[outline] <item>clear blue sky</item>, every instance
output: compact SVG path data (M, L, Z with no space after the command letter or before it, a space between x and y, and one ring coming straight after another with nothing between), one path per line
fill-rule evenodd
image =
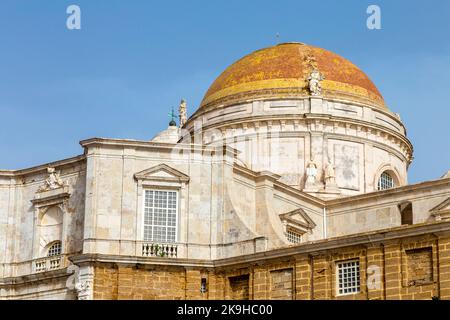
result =
M0 169L19 169L81 154L80 140L96 136L113 138L150 139L169 124L167 114L184 96L192 113L215 77L227 66L244 55L275 43L275 34L280 32L280 42L299 41L329 49L349 59L365 71L378 87L391 109L400 114L408 129L408 136L415 147L415 158L409 174L411 183L438 178L450 167L450 1L377 1L351 0L341 1L249 1L237 0L216 1L80 0L76 1L52 0L31 1L23 0L2 0L0 4ZM371 31L366 28L366 9L369 4L378 4L382 11L382 30ZM66 7L71 4L80 5L82 12L82 30L66 30Z

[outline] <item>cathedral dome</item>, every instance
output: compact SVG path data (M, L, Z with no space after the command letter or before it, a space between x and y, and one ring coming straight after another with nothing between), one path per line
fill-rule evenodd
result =
M355 65L346 59L330 51L301 43L284 43L256 51L242 58L227 68L212 84L202 100L199 111L212 109L216 106L234 104L251 100L260 99L303 97L309 96L308 83L308 77L315 68L326 78L322 81L323 97L328 98L334 98L361 102L382 109L387 110L382 96L368 76Z

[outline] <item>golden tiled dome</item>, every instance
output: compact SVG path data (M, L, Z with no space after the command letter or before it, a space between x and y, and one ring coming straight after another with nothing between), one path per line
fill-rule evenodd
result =
M287 98L309 96L308 83L307 79L313 69L318 69L326 78L321 82L324 97L357 101L386 109L383 97L367 75L351 62L344 58L327 50L301 43L285 43L256 51L242 58L227 68L213 83L203 98L200 109L208 109L220 104L232 104L255 99L270 98Z

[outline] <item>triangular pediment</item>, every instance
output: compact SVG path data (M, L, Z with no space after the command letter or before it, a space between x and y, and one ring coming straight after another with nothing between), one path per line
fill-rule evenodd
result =
M287 213L285 213L280 215L280 219L284 222L303 229L309 230L313 229L316 225L312 219L309 216L303 209L300 208Z
M181 172L165 164L160 164L155 166L137 173L134 175L137 180L147 180L170 181L174 181L185 182L189 181L189 176L188 176Z
M442 213L449 213L450 211L450 197L445 200L430 210L430 214L431 212L434 216L435 215Z

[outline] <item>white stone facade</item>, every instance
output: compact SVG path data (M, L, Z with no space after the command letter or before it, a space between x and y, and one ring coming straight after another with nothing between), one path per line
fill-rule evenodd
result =
M313 160L318 166L319 170L316 195L323 198L336 197L336 192L329 193L324 190L323 174L329 159L336 168L336 182L341 194L346 196L376 191L377 182L382 172L389 171L398 186L407 185L407 170L412 158L412 146L406 137L406 130L397 115L370 105L347 101L332 100L315 96L310 98L291 100L261 100L235 105L226 105L194 114L186 128L195 138L195 125L204 129L202 137L204 144L224 144L232 146L240 151L239 159L255 171L267 170L281 175L281 181L296 188L305 189L305 171L309 161Z

